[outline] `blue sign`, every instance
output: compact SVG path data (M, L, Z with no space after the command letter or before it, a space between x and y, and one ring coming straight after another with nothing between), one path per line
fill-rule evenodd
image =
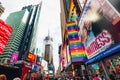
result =
M120 51L120 42L118 43L117 43L112 46L106 50L100 53L87 61L86 64L88 64L92 63L96 61L98 61L106 57L116 53L116 52Z

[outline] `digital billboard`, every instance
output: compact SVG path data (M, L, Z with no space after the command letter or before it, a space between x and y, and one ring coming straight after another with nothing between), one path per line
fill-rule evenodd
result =
M69 50L71 57L71 61L74 62L86 62L87 58L84 48L83 43L81 41L81 37L78 35L80 35L79 31L79 27L77 26L75 21L71 21L66 23L66 27L68 32L68 42L69 46L70 50L69 48L70 52Z
M29 52L27 56L27 59L26 60L33 63L36 61L36 55L33 53Z
M37 56L36 60L36 64L39 65L41 65L42 62L42 58L38 56Z
M67 52L67 60L69 65L71 62L71 58L69 46L67 44L67 48L66 46L67 50L66 54Z
M0 19L0 53L1 55L5 47L10 36L12 32L12 28L10 26Z
M75 20L78 16L76 5L75 5L73 0L71 0L69 13L69 20L71 21Z
M62 58L62 63L63 67L66 67L67 63L67 59L66 48L66 44L63 44L62 47L62 56L61 54Z
M0 36L2 36L7 39L9 39L10 36L12 32L12 28L7 24L1 20L0 21Z
M120 10L116 9L113 5L113 3L110 3L109 0L88 0L82 16L79 24L82 36L82 41L84 44L88 57L89 58L91 58L96 55L103 51L104 51L116 43L120 42L120 27L119 29L120 23L120 12L119 12ZM120 2L120 1L116 0L118 1L114 1L114 4L118 2ZM116 6L118 6L117 4Z
M18 60L19 52L15 51L17 52L13 52L10 58L10 62L16 63Z
M0 55L2 53L5 47L8 40L1 36L0 37Z

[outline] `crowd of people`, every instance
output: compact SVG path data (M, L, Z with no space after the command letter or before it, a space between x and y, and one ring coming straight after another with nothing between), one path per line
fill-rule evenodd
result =
M111 74L109 75L109 79L105 79L104 75L103 77L102 75L101 77L97 74L95 75L91 78L85 77L72 77L74 78L66 77L62 77L54 78L56 77L52 78L46 78L42 79L44 78L37 79L38 80L118 80L114 78L116 77ZM5 74L0 74L0 80L6 80L10 80L8 79L7 78ZM22 80L18 77L16 77L12 80ZM35 79L33 79L35 80L37 80Z
M5 74L0 74L0 80L6 80L10 80L8 79L7 78ZM18 77L16 77L12 80L22 80Z

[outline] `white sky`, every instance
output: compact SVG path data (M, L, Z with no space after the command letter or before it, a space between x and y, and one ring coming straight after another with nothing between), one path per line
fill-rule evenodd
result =
M55 66L56 69L58 66L58 47L61 43L61 35L60 31L61 33L60 26L60 0L43 0L40 16L39 24L38 24L40 28L39 31L40 46L44 45L42 44L43 40L45 37L46 36L48 35L48 30L49 28L50 35L53 39L53 54L54 58L53 59ZM5 20L9 14L9 13L21 10L22 7L26 5L37 4L41 2L41 0L0 0L0 1L5 8L5 12L2 14L1 19L3 19L5 22Z

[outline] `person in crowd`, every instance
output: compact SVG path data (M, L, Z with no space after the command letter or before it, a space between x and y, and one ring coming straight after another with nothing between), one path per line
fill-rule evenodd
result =
M95 38L94 32L92 30L92 23L88 20L87 19L84 23L84 26L82 30L84 30L82 32L83 36L83 40L82 40L85 45L85 46L89 46L87 45L91 43L90 42Z
M101 76L101 78L102 80L106 80L104 76Z
M17 77L12 80L22 80L18 77Z
M109 75L110 80L116 80L114 75L112 74Z
M101 78L97 75L99 74L96 74L93 79L94 80L101 80Z
M1 74L0 76L0 80L7 80L7 78L5 74Z

